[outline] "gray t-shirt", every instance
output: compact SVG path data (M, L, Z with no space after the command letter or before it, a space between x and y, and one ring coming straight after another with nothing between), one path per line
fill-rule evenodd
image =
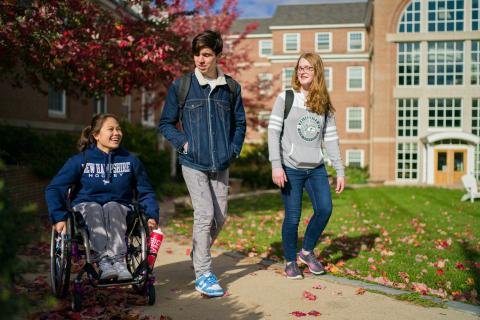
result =
M284 122L285 98L285 91L278 95L271 112L268 129L268 136L269 158L272 164L272 168L279 168L283 165L297 169L311 169L316 167L324 162L324 156L322 152L322 140L329 159L339 177L344 176L344 168L340 154L339 143L339 139L336 128L335 117L333 113L328 114L325 133L325 137L323 137L323 128L325 124L325 116L317 114L308 110L305 104L306 99L303 93L294 91L294 99L293 104L288 116Z

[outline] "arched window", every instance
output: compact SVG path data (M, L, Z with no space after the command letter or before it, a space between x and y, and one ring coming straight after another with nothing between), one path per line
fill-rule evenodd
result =
M464 31L464 0L428 0L428 31L431 32L460 31Z
M405 9L400 20L399 29L399 33L405 33L420 32L420 6L421 8L420 0L413 0Z

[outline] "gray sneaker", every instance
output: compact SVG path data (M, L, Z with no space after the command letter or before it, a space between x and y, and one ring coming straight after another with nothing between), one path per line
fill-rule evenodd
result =
M285 271L287 279L303 279L303 275L296 262L291 262L293 263L288 263L285 268Z
M116 271L118 275L118 279L116 280L123 281L130 280L133 278L131 273L129 271L125 262L123 261L115 261L113 265L113 266Z
M109 280L117 278L118 275L116 270L112 264L110 259L108 257L104 257L98 262L98 266L100 270L100 280Z
M311 252L307 255L303 254L303 251L300 251L299 256L299 260L303 263L307 265L311 273L315 274L316 275L320 275L325 273L325 270L321 262L318 261L315 255Z

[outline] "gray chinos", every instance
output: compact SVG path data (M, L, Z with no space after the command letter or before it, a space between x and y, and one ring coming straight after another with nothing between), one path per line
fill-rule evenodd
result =
M193 240L193 262L196 278L206 273L211 271L211 264L212 260L211 256L210 249L222 228L225 222L227 214L228 183L229 177L229 169L213 173L200 171L182 165L182 172L191 198L194 211Z

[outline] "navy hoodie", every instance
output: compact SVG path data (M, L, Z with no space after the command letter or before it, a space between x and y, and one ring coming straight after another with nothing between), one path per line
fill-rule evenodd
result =
M92 144L85 151L70 158L53 179L46 190L45 195L51 221L54 224L67 218L66 198L68 187L77 184L78 190L72 201L72 207L83 202L95 202L103 205L108 202L113 201L129 206L132 202L134 188L138 189L138 203L144 210L148 218L154 218L158 223L159 215L159 206L143 165L138 158L131 154L126 150L120 147L108 153L102 151Z

